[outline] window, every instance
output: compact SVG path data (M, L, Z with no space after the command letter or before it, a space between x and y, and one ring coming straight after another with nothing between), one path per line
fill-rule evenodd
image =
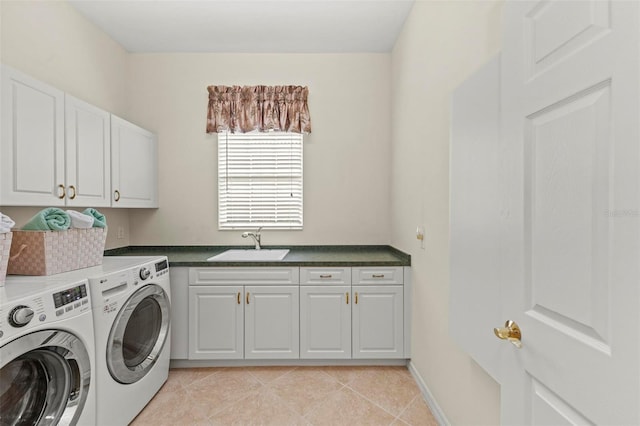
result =
M302 161L302 134L281 132L232 134L228 133L218 133L218 157L219 229L241 229L261 227L273 229L303 229L303 209L302 194L303 184Z

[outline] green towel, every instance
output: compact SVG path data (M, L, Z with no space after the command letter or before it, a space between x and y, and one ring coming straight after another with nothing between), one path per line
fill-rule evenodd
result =
M69 215L64 211L58 208L51 207L42 210L32 217L22 228L24 230L49 231L49 230L60 231L69 229L71 221Z
M107 228L106 218L105 216L95 209L93 208L86 208L82 213L93 217L94 219L93 227L103 228Z

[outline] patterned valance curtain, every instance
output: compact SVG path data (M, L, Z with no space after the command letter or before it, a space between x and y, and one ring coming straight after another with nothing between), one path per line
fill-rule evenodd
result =
M301 133L311 133L311 122L307 100L308 96L308 88L300 86L208 86L209 97L206 133L217 133L229 131L233 133L245 133L253 131L279 131Z

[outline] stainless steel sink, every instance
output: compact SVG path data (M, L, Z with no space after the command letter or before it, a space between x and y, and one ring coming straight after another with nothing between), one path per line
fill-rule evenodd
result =
M229 250L206 259L213 262L220 261L228 262L273 261L281 261L289 253L289 249L262 249L258 250L254 249L229 249Z

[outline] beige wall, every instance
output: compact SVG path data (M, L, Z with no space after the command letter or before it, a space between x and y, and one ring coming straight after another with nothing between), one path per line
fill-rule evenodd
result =
M77 97L111 112L127 116L126 75L127 51L79 14L64 1L11 1L1 0L0 5L0 61ZM99 209L106 215L110 230L107 242L107 248L129 245L129 218L127 210L109 209ZM20 227L41 208L6 207L0 206L2 212L12 217ZM117 240L115 230L121 226L125 232L125 238Z
M131 211L132 244L248 245L238 231L217 231L217 136L205 134L208 85L298 84L310 87L309 103L312 120L312 133L304 140L304 231L263 231L263 243L268 244L385 244L389 243L390 121L390 54L133 54L129 64L129 119L159 135L159 210Z
M413 325L413 362L452 424L498 424L500 388L487 375L452 343L448 336L448 176L449 100L451 92L466 76L499 50L500 4L486 1L417 1L392 54L327 55L171 54L130 55L62 1L0 1L1 27L1 61L65 91L159 133L160 208L156 210L103 209L113 230L122 225L126 238L117 241L112 231L107 247L135 244L244 244L238 232L217 232L215 177L216 139L204 134L207 84L308 84L314 132L305 142L305 230L295 232L265 231L265 244L391 244L412 254L414 286ZM38 208L0 207L22 225ZM426 225L426 250L421 250L414 234L416 225Z
M501 3L486 1L417 1L392 52L392 126L391 245L412 254L413 302L412 361L448 419L453 424L499 424L499 386L475 363L452 343L448 333L449 279L449 123L451 93L468 75L500 50ZM421 250L414 231L418 225L425 225L425 250Z
M206 86L212 84L300 84L309 86L313 133L304 142L304 231L264 231L265 244L385 244L389 242L390 98L390 54L288 55L249 54L243 55L189 54L131 55L63 1L1 1L0 6L1 23L1 61L75 96L157 132L159 137L160 210L100 209L106 214L111 230L106 247L154 244L247 244L236 231L217 231L216 156L216 138L204 133L207 96ZM40 208L4 207L2 211L14 218L20 227ZM115 240L118 226L124 229L125 239Z

